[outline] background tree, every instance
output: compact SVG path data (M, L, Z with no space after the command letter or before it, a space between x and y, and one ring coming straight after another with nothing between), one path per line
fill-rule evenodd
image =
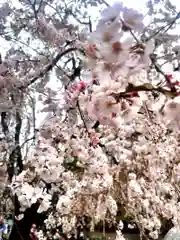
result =
M139 191L140 200L137 196L132 196L132 201L127 202L127 196L136 190L126 186L142 186L146 189L148 184L157 187L158 178L152 183L153 176L145 174L148 168L149 173L160 165L161 170L168 179L167 183L175 179L175 170L178 166L178 135L168 129L163 129L156 123L156 112L152 106L152 102L159 104L158 100L165 103L159 105L158 111L163 112L167 97L173 97L178 95L178 78L168 75L167 68L167 63L173 66L174 71L179 72L179 49L177 45L178 35L172 33L172 29L177 28L180 15L176 8L168 1L148 1L148 23L142 32L135 35L133 31L129 31L133 35L133 41L138 43L133 50L137 55L150 56L147 70L149 83L138 86L129 85L124 93L117 92L114 96L116 100L126 97L126 93L149 92L148 97L142 104L139 114L144 115L125 130L121 129L117 132L108 127L103 127L99 122L89 118L87 112L72 93L78 88L82 94L86 87L86 82L80 81L87 78L88 69L92 67L90 63L86 64L86 54L91 56L95 49L87 42L86 32L92 32L95 25L92 12L107 4L103 1L70 1L61 2L43 1L21 1L16 5L10 2L3 4L1 8L1 36L7 44L9 49L1 56L0 75L0 82L1 94L0 101L2 137L1 141L2 163L7 169L8 181L16 194L13 198L16 217L28 207L32 207L34 211L25 212L25 216L19 223L15 223L11 236L12 240L16 234L16 239L28 239L30 228L39 205L50 214L45 224L62 225L64 231L74 231L76 224L85 225L90 224L91 228L100 220L109 222L116 225L116 213L119 206L138 227L144 235L156 226L158 231L159 223L172 217L173 213L168 216L160 210L153 209L155 217L152 224L144 221L152 217L144 205L149 199L146 195L144 204L143 199ZM152 149L157 144L162 152L168 152L167 156L163 155L159 161L151 165L145 156L151 150L134 148L143 140L145 145ZM153 49L145 51L143 43L147 44L150 40L154 41ZM175 191L173 200L178 197L178 182L169 187ZM90 37L89 42L99 42L99 36L93 33ZM131 166L121 162L123 158L133 159ZM139 122L147 128L137 131ZM174 154L167 150L168 143L174 150ZM168 203L172 198L171 193L170 197L162 195ZM159 158L159 152L155 152L152 159ZM162 163L167 157L169 162L164 165ZM113 188L106 187L113 181ZM124 30L129 32L128 26L124 25ZM99 78L94 75L94 84ZM80 181L80 190L75 189ZM169 205L177 207L178 199L174 204ZM93 168L97 164L98 173ZM102 181L108 185L101 187ZM153 198L161 197L156 193ZM112 67L106 64L106 70ZM143 72L138 78L144 78ZM98 191L94 193L94 189L98 186ZM109 11L112 16L117 13ZM93 70L93 75L99 72ZM142 140L142 134L147 138ZM124 219L124 213L119 217ZM133 155L128 151L133 150ZM114 48L118 50L118 44ZM156 232L151 234L153 238ZM39 125L43 119L44 123ZM122 150L118 145L123 146ZM101 174L100 169L104 169ZM89 194L91 189L93 194Z

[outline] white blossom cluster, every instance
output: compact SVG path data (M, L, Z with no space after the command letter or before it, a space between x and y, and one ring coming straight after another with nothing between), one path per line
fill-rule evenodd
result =
M142 43L133 35L143 30L143 15L132 9L127 9L122 3L117 3L103 11L96 30L90 34L87 42L80 43L86 54L87 65L90 70L91 76L85 81L70 85L65 94L65 103L66 117L63 119L57 116L46 119L37 137L37 143L35 149L28 157L29 168L13 179L12 188L21 204L22 211L37 201L41 201L39 212L48 211L52 206L56 208L56 215L50 214L46 222L47 229L61 224L65 233L75 231L79 217L89 216L92 220L92 225L102 220L114 222L118 211L118 203L123 204L127 215L131 216L141 231L148 230L150 237L157 239L161 229L163 219L171 219L175 225L179 225L180 217L179 213L180 207L179 193L180 173L179 118L180 98L178 94L179 87L168 81L160 87L154 85L149 81L147 71L151 62L150 54L153 53L153 42ZM73 119L73 124L67 121L73 108L79 112L79 119ZM153 91L159 92L159 98L154 100L151 95ZM117 229L117 240L124 239L121 233L121 229ZM53 202L53 194L58 194L58 201ZM90 119L91 124L86 123L87 115ZM124 38L125 33L129 33L130 37ZM98 122L98 127L91 127ZM52 186L47 190L47 184ZM171 92L173 99L169 98ZM170 79L165 75L166 80Z

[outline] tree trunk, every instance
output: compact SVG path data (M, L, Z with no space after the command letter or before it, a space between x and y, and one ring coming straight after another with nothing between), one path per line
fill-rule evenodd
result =
M39 207L40 203L38 200L35 204L34 204L24 212L24 216L23 219L18 221L15 217L14 219L14 223L9 237L9 240L30 240L30 230L33 223L36 223L38 214L37 211ZM17 198L17 195L16 197L15 204L15 208L18 208L18 209L15 209L15 216L19 215L17 213L19 210L19 205Z

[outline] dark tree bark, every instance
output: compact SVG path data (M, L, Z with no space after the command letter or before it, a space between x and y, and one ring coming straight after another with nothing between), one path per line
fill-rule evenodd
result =
M23 219L18 221L15 217L14 219L14 223L9 237L9 240L30 240L30 232L32 225L32 224L36 224L37 226L42 224L46 218L46 216L42 214L37 213L37 211L40 205L40 201L38 201L34 204L24 212L24 216ZM15 196L15 216L16 216L21 213L20 212L19 209L20 209L20 205L17 196Z
M24 216L23 219L18 221L15 217L14 219L14 223L9 237L9 240L30 240L30 238L29 236L31 227L34 222L36 218L38 207L39 209L40 202L37 202L34 204L24 212ZM20 205L18 201L17 196L15 196L15 216L17 216L20 212L19 213Z

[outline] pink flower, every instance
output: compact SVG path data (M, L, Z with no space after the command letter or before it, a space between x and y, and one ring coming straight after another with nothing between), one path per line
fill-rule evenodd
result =
M87 85L84 81L80 81L78 85L79 92L80 91L84 91Z
M112 118L115 118L117 115L115 112L112 112Z
M97 49L95 44L89 44L85 51L86 51L86 54L90 57L94 59L96 59L96 51Z
M94 120L98 120L103 119L107 117L107 118L111 118L112 114L113 113L118 112L120 108L119 109L119 105L116 102L116 101L113 97L104 95L102 96L93 96L87 107L87 111L88 111L90 118L91 116Z
M91 142L93 146L97 146L98 144L99 142L100 144L100 139L96 136L94 135L93 137L92 135Z
M124 8L123 14L123 18L124 30L131 30L140 31L138 32L142 31L143 27L143 15L141 14L137 11L131 8Z
M108 7L101 12L101 16L103 18L101 19L99 24L102 23L103 23L114 20L115 19L120 16L120 12L124 11L123 10L123 4L121 2L117 2L115 3L111 6Z
M174 75L170 74L165 75L170 79L174 78L173 77L173 76Z
M78 85L76 84L74 84L70 86L69 91L72 93L76 92L78 89Z

